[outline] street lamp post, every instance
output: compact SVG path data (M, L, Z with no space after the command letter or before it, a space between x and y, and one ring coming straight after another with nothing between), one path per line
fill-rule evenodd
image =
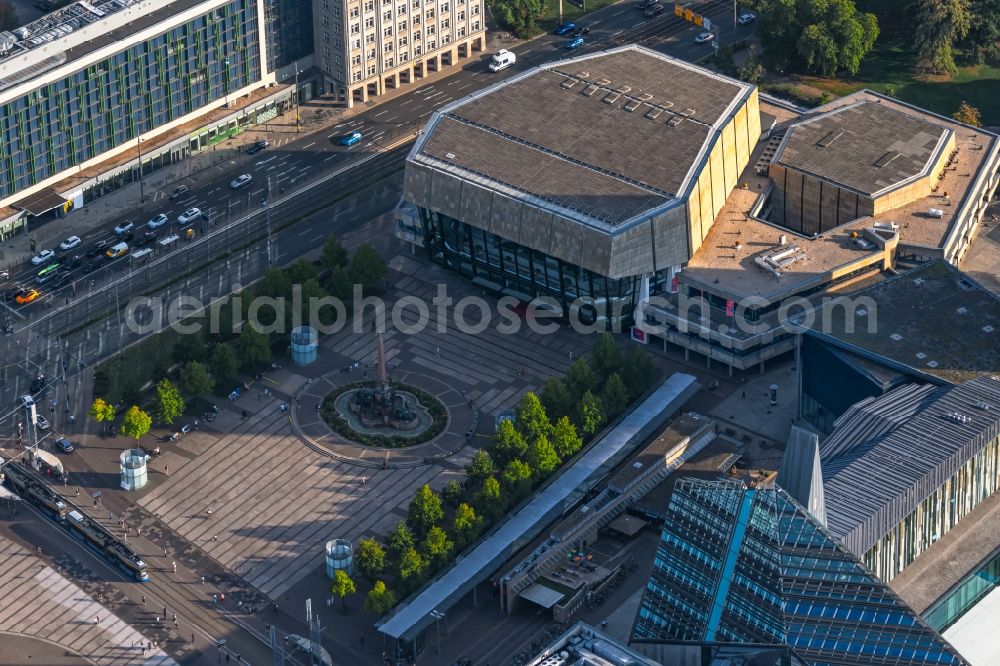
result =
M298 78L299 72L298 64L296 61L295 66L294 96L295 112L296 133L300 132L299 98Z
M225 57L223 61L224 68L225 86L225 107L229 109L229 102L228 100L230 83L229 76L229 69L230 61L228 57Z
M437 648L436 653L439 654L441 653L441 632L440 621L445 618L445 614L439 611L435 610L431 611L430 615L435 619L437 627Z
M141 144L142 140L140 136L137 135L137 145L139 165L139 173L140 195L140 200L144 205L144 194L143 171Z

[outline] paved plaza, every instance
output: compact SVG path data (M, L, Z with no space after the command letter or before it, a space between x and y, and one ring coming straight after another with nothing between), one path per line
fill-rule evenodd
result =
M527 390L538 390L547 377L565 372L572 360L587 352L594 340L561 326L550 336L523 330L515 337L498 333L499 319L480 335L460 334L450 319L448 334L439 334L434 310L427 330L411 335L387 329L384 340L390 375L436 395L450 411L448 428L429 443L408 449L371 449L344 442L320 421L315 406L336 385L375 377L376 338L370 326L371 311L365 314L364 334L345 330L321 339L320 361L308 367L277 369L227 407L210 428L190 434L178 444L163 445L164 455L152 463L155 486L137 501L142 508L158 517L172 530L272 598L278 598L322 564L324 542L335 537L355 541L367 535L384 535L402 518L416 489L425 482L438 489L458 474L477 447L488 443L496 413L512 407ZM390 303L404 293L431 301L439 281L447 282L455 299L479 292L436 269L405 257L395 257L386 300ZM170 477L158 473L169 465Z
M0 609L0 641L3 646L0 664L47 664L44 654L55 654L58 658L53 664L72 665L88 663L106 666L144 665L149 666L176 666L176 662L157 648L143 652L135 646L148 641L139 632L110 612L75 585L30 552L9 540L0 537L0 561L5 562L0 574L0 599L5 600ZM6 641L7 634L21 637L32 638L50 643L42 654L32 649L30 663L24 654L15 654L13 644ZM17 643L23 649L33 645L22 640ZM56 652L54 646L58 646L71 653ZM94 624L95 616L101 620Z

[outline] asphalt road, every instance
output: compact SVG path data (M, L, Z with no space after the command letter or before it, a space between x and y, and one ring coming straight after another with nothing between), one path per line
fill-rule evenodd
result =
M452 75L407 92L337 124L322 133L313 133L278 147L265 149L233 166L223 163L195 178L182 181L191 189L184 195L172 200L168 191L152 192L153 204L125 213L121 219L85 236L80 245L68 251L51 248L63 264L80 255L82 265L69 271L59 286L35 284L40 267L28 263L12 273L1 289L12 296L15 286L38 289L40 297L32 303L20 305L11 300L1 303L18 319L30 321L46 301L75 296L84 277L94 278L128 265L127 260L102 261L91 257L100 244L111 244L120 240L114 232L116 224L134 224L132 246L148 231L147 220L164 213L169 223L154 230L159 239L181 232L180 214L195 207L214 220L238 217L257 207L268 190L274 198L282 191L307 183L417 131L437 108L545 62L593 52L624 43L639 42L676 57L694 61L711 54L711 45L693 42L701 28L668 14L648 19L630 3L623 3L603 9L578 23L591 29L582 48L568 52L566 38L548 34L514 49L518 56L517 64L496 74L486 68L491 54L482 54L479 60L466 64ZM714 19L724 40L733 36L731 3L712 0L691 5ZM353 131L361 131L364 139L352 147L339 146L337 139ZM253 177L250 186L237 190L230 183L244 173ZM737 37L749 35L753 27L739 27Z

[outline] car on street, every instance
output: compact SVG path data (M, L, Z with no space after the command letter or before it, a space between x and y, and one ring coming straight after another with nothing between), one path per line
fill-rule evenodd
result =
M31 406L35 404L33 396L29 394L25 394L21 396L22 407L26 408Z
M199 217L201 215L201 211L198 207L193 207L188 209L178 217L178 222L183 225L189 224Z
M362 140L363 136L362 132L355 130L338 138L337 143L342 146L352 146L358 143Z
M71 277L69 273L65 272L58 272L54 277L49 284L51 288L56 288L61 286L70 280Z
M64 453L70 453L74 451L74 445L68 439L60 438L55 441L56 448Z
M665 7L661 4L655 4L645 10L645 16L650 18L658 16L664 13Z
M584 36L590 33L590 28L581 26L574 29L571 35L573 37Z
M230 183L230 187L235 190L240 189L249 185L253 180L251 174L242 174L235 179Z
M749 12L747 12L742 14L738 17L737 22L740 25L748 25L756 20L756 14Z
M32 394L39 392L44 386L46 381L46 376L43 374L38 374L32 381L30 385L29 389Z
M80 237L76 236L69 237L60 244L60 250L67 251L72 249L80 245L82 241Z
M44 249L31 259L31 263L36 266L44 264L52 260L55 256L55 251L48 249Z
M579 48L584 45L584 41L583 37L577 37L568 41L564 47L568 50L574 50Z
M66 271L71 271L75 269L80 267L83 263L83 257L79 255L76 255L66 261L65 268Z
M714 33L708 32L703 32L698 35L694 38L695 43L700 44L711 42L715 37Z
M114 227L114 233L120 236L132 232L134 228L135 224L131 222L127 222Z
M39 430L48 430L50 426L46 418L40 414L36 414L36 424Z
M153 229L159 228L164 225L168 222L168 218L166 214L161 213L150 219L147 223L148 228Z
M104 255L99 255L83 267L83 273L90 273L98 269L103 263L104 259Z
M14 299L16 303L22 305L30 303L36 300L41 294L35 289L22 289L15 293L15 297Z
M180 185L173 190L170 196L171 200L175 200L182 197L186 195L190 192L190 188L186 185Z
M155 241L157 237L157 233L149 231L151 232L146 232L135 241L135 245L139 246L143 246L151 243Z
M261 151L267 148L270 144L268 140L259 140L253 144L248 148L246 152L251 155Z
M573 23L566 23L556 28L555 33L558 36L563 36L568 35L574 31L577 26Z
M643 11L648 9L656 4L660 4L660 0L640 0L636 5L636 9Z
M107 240L101 240L92 247L87 253L88 256L91 257L103 255L104 253L111 244L111 241Z

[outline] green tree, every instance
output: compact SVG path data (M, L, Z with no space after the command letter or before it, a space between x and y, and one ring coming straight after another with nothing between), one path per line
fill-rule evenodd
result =
M577 418L581 431L587 435L591 435L598 431L604 423L606 419L600 400L592 393L588 391L583 396L577 406Z
M963 100L960 105L957 111L953 114L953 118L959 122L976 127L981 127L981 118L980 111Z
M573 405L573 398L563 380L557 377L553 377L546 380L539 396L547 414L553 419L557 419L562 416L569 414Z
M418 580L422 577L426 563L421 555L414 547L410 547L403 552L400 558L399 567L399 572L400 578L406 581Z
M523 498L531 488L532 470L529 465L516 459L509 462L505 467L503 473L503 482L505 487L508 488L512 496L517 499Z
M618 373L612 373L608 378L601 395L601 402L604 412L610 420L622 413L629 403L629 398L627 388Z
M361 572L370 579L374 579L384 570L386 557L385 551L379 543L373 538L362 538L359 542L357 551L355 554L355 559Z
M445 517L440 497L425 483L417 491L409 506L408 517L408 523L416 535L426 535L429 529L439 523Z
M464 545L470 543L478 534L482 521L475 511L469 504L461 503L457 507L453 521L453 531L457 539Z
M287 268L287 274L292 284L302 284L309 280L315 280L318 276L317 270L313 263L303 258L297 261Z
M179 335L172 351L173 362L182 364L192 361L203 361L207 355L204 337L199 329L199 331Z
M342 602L342 612L346 614L346 597L356 592L355 584L346 571L342 569L336 569L334 573L334 578L331 585L331 593L340 598Z
M121 434L133 438L137 441L149 431L152 425L152 418L137 406L133 405L124 414L120 428Z
M393 530L388 536L386 540L386 548L389 554L394 560L399 561L404 553L409 549L414 547L414 540L412 532L405 521L398 521Z
M234 377L239 367L239 362L233 347L227 343L217 343L213 351L209 362L212 375L217 382L224 382Z
M564 381L568 389L573 402L577 402L583 394L596 389L597 379L593 371L584 358L578 358L567 370Z
M935 72L954 74L957 70L954 58L954 47L956 42L966 37L971 27L971 7L970 0L916 0L916 7L913 16L912 38L921 64Z
M448 482L442 492L442 496L447 503L452 506L457 506L462 500L464 496L464 490L461 483L457 480L453 480Z
M428 561L440 564L446 561L451 553L454 545L442 528L435 526L429 529L426 537L423 543L423 549Z
M0 31L8 31L13 30L21 25L16 9L13 3L6 0L0 0Z
M320 261L321 265L331 271L340 267L346 267L348 263L348 253L335 235L329 235L324 243Z
M317 314L320 320L317 322L311 321L310 303L315 299L321 299L328 296L328 292L320 283L317 278L310 278L302 283L300 293L301 321L306 324L313 325L319 324L328 325L333 322L335 312L329 308L323 308Z
M613 335L609 332L605 332L598 337L592 350L590 362L599 382L602 383L613 373L622 371L622 355Z
M650 355L643 348L632 348L625 356L622 374L627 389L630 403L647 390L652 384L658 372L652 362Z
M757 32L767 60L775 70L796 69L831 76L841 70L852 75L856 74L864 57L872 48L879 34L878 22L874 14L857 12L854 0L757 0L753 4L764 19L757 23Z
M278 268L268 268L263 278L258 285L256 292L257 296L276 298L286 298L290 296L291 292L292 281L287 272Z
M208 393L214 388L214 381L203 363L192 361L186 364L181 370L180 375L180 385L185 394L193 398L199 397Z
M474 497L473 502L479 513L490 518L490 520L495 520L503 510L505 502L502 489L498 480L494 477L488 477L483 481L482 486Z
M353 295L353 280L345 267L338 267L333 269L326 282L326 289L331 296L338 299L345 304L345 309L351 303Z
M548 435L551 430L551 424L544 408L537 395L532 392L527 392L518 403L515 410L515 427L526 441L532 441L540 437Z
M523 39L532 37L539 31L535 20L543 14L545 6L543 0L496 0L493 4L493 11L498 21L513 31L517 37Z
M348 272L353 284L360 284L365 292L380 285L386 273L386 265L384 260L370 244L366 243L359 246L351 258L348 267Z
M559 457L564 460L576 454L581 449L583 444L582 439L578 434L576 428L567 416L563 416L555 423L551 440L554 448Z
M174 420L183 413L184 407L184 400L181 393L174 384L164 377L156 384L156 396L154 410L157 421L163 424L172 424Z
M962 47L970 53L972 63L979 64L989 59L995 63L1000 52L997 47L1000 42L1000 0L972 0L971 7L972 18L970 22L970 28L966 37L962 42Z
M254 369L259 368L270 361L271 356L268 336L256 330L251 325L244 325L239 337L236 341L235 346L238 357L242 362L243 367Z
M94 399L89 412L89 416L102 425L102 432L106 433L108 423L114 421L116 415L114 407L102 398L99 397Z
M369 612L380 617L394 607L396 602L395 595L387 587L384 581L379 580L375 582L372 588L368 593L364 605L365 609Z
M537 438L529 447L527 463L537 478L544 479L553 473L559 466L561 461L549 438L543 435Z
M497 461L498 465L504 466L513 459L525 457L527 452L527 444L522 436L515 428L513 422L508 419L502 419L494 436L494 445L491 456Z
M480 449L476 453L466 469L467 474L471 482L476 486L480 486L485 479L494 475L496 470L492 459L488 451L484 449Z

